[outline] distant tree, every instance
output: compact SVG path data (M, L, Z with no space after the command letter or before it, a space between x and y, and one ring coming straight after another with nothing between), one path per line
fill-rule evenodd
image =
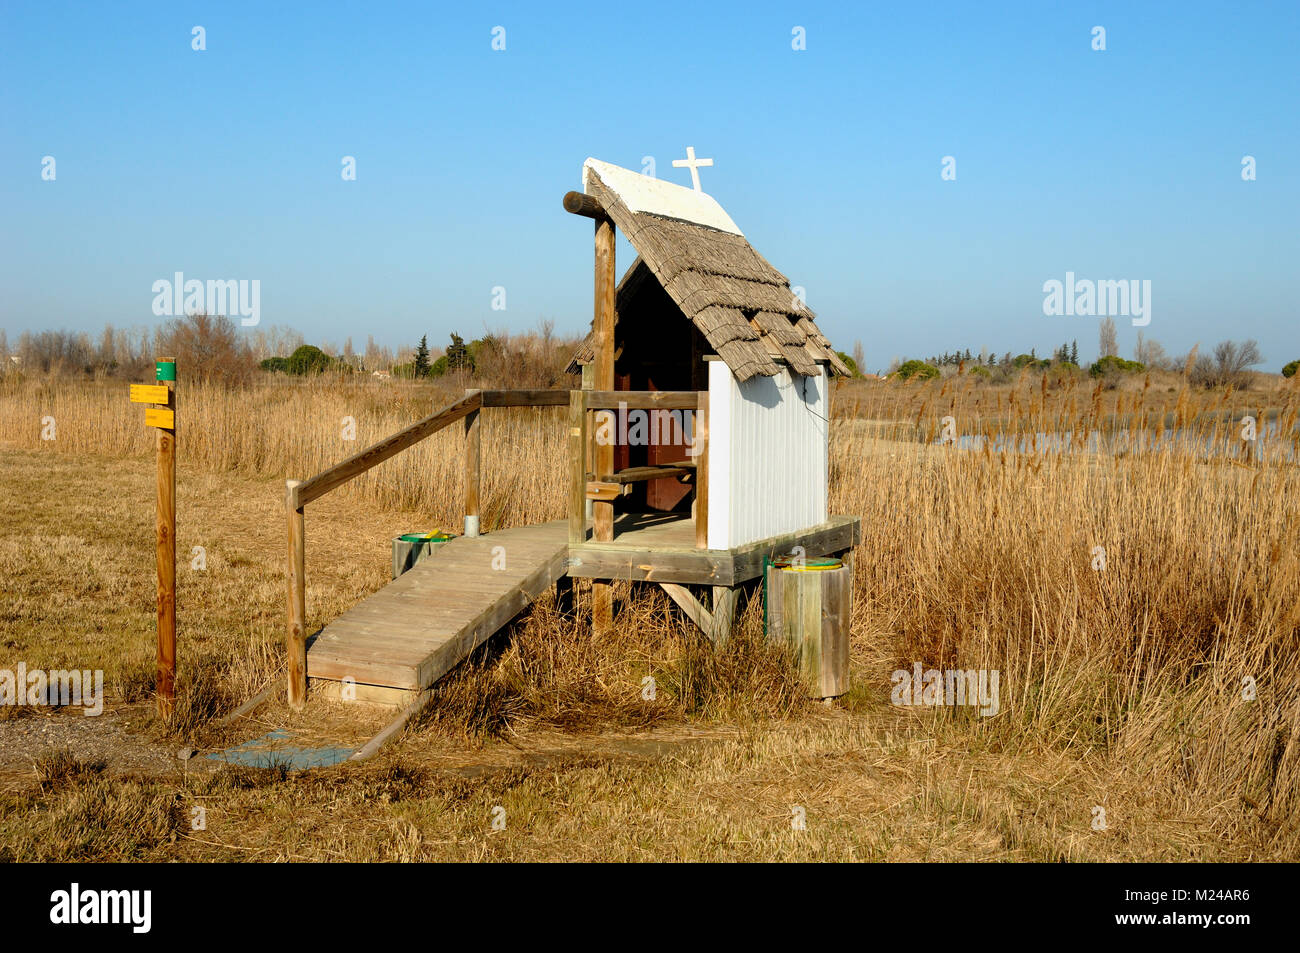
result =
M861 340L855 340L852 353L853 364L856 373L860 373L865 366L865 358L864 349Z
M263 371L284 373L288 371L288 358L280 356L272 356L261 361L259 366Z
M836 354L848 368L852 377L859 377L859 365L855 359L847 353L841 351Z
M1300 360L1294 360L1285 365L1282 369L1282 375L1286 378L1291 378L1295 376L1300 368Z
M450 334L451 344L446 350L447 366L448 370L473 369L472 359L468 349L461 336L454 332Z
M1100 357L1117 356L1118 350L1116 327L1113 318L1106 316L1099 324L1099 343Z
M1228 385L1239 387L1247 383L1246 371L1251 367L1263 362L1263 357L1254 339L1243 342L1223 341L1216 345L1211 355L1199 355L1192 366L1192 380L1204 386L1219 386Z
M417 348L413 364L413 376L417 378L427 377L429 374L429 351L427 345L427 335L422 335Z
M1079 362L1078 357L1077 339L1071 342L1070 361L1077 366Z
M332 358L317 347L304 344L296 349L286 362L285 369L289 374L302 375L320 373L329 369L334 362Z
M1166 365L1167 361L1164 349L1156 340L1145 340L1143 333L1139 330L1134 352L1134 359L1150 367L1160 367Z
M244 341L240 339L236 326L228 317L199 312L170 320L159 331L157 339L158 351L176 358L179 373L186 377L213 377L225 379L244 379L251 371L253 360L251 352Z

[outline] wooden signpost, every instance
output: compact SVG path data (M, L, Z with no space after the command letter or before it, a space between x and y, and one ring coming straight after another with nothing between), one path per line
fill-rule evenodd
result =
M175 452L176 365L174 358L164 357L156 361L156 385L130 385L131 402L151 404L145 411L145 425L156 428L157 490L156 539L157 587L157 702L160 719L169 720L174 708L175 664L175 574L176 552L175 529Z

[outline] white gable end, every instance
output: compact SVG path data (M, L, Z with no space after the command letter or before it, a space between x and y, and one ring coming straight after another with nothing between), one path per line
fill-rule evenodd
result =
M594 173L606 187L615 193L631 212L652 214L687 221L743 237L743 234L715 199L705 193L647 176L589 157L583 164L582 184L584 192L588 192L589 176Z

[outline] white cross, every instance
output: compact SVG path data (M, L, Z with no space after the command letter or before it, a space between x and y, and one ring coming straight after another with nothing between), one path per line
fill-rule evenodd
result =
M690 170L694 191L702 191L697 167L710 167L714 164L712 158L697 159L693 146L688 146L686 150L687 154L687 159L676 159L672 161L672 167L686 167Z

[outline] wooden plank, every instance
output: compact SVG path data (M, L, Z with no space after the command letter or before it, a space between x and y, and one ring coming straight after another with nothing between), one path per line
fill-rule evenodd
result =
M630 487L618 482L596 481L587 481L586 486L586 500L612 501L624 495L629 491Z
M664 478L691 476L695 473L694 468L660 465L629 467L612 474L601 476L600 481L618 484L628 484Z
M518 389L520 390L482 390L482 407L528 407L567 406L570 401L569 391L557 389L535 390Z
M708 549L708 487L709 483L708 458L709 395L707 391L701 391L699 395L699 401L695 422L695 435L693 447L697 468L695 483L695 497L693 508L696 548L701 549Z
M842 552L853 547L860 539L860 519L855 517L833 517L831 521L817 527L751 543L739 548L727 551L733 555L733 577L738 582L761 576L764 557L788 554L795 545L803 546L806 556L821 556Z
M428 686L506 624L565 574L568 558L566 525L560 522L498 532L478 539L459 538L445 545L437 556L425 561L345 613L319 633L308 652L311 677L336 680L349 677L360 683L415 689ZM465 566L463 558L486 558L494 544L507 546L512 571L488 571Z
M685 587L678 584L661 582L660 586L680 608L684 611L687 616L703 633L708 634L713 629L713 617Z
M321 698L346 704L355 703L401 707L412 703L421 693L410 689L402 689L359 683L350 686L354 697L348 700L343 697L344 683L340 681L312 678L309 685Z
M307 678L305 632L305 516L303 508L295 505L296 494L301 484L296 480L287 480L286 485L286 504L288 520L288 563L286 575L287 591L286 647L287 651L287 693L289 706L298 711L304 706L307 695Z
M582 542L586 536L586 510L585 495L586 473L585 457L586 451L586 421L585 390L571 391L569 421L569 440L570 478L568 509L568 538L571 544Z
M363 659L350 659L322 658L312 662L311 675L315 677L341 681L348 678L361 682L399 688L418 689L422 687L419 683L416 665L368 661Z
M624 580L688 584L731 585L734 580L734 561L726 551L679 550L671 551L613 545L599 546L590 543L571 547L569 574L576 578Z
M836 516L820 526L759 541L731 550L704 550L641 543L641 530L622 535L615 542L603 544L593 541L570 545L570 574L576 578L609 579L732 586L761 576L764 558L789 553L795 544L803 546L808 556L820 556L849 550L860 538L860 518Z
M170 397L170 393L166 384L130 384L130 401L134 403L145 403L168 404Z
M479 395L473 393L414 423L388 438L366 448L356 454L302 482L296 487L295 508L299 508L442 429L481 406Z
M713 598L712 624L707 633L716 646L721 646L727 642L730 636L739 593L739 587L714 586L712 590Z
M428 701L432 694L428 689L415 695L413 700L401 713L398 717L363 746L350 756L349 761L359 761L367 759L375 754L381 746L401 731L409 720L421 710Z
M837 697L849 691L849 669L853 567L850 559L845 562L845 567L823 591L824 634L819 675L822 697Z
M589 408L595 410L617 409L621 406L631 409L695 409L699 401L699 393L694 391L617 391L612 389L612 379L608 387L597 383L595 389L589 391Z
M464 422L465 435L464 458L465 485L464 490L464 535L471 538L479 536L480 459L481 455L481 433L479 424L480 410L476 408L465 415ZM476 390L467 390L466 397L471 398L480 393Z

